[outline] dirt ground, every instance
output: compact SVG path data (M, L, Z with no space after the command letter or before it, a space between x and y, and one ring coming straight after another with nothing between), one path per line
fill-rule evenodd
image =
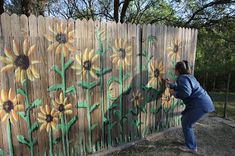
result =
M167 132L163 134L160 138L156 139L145 140L138 144L134 145L127 149L109 154L115 156L121 155L119 156L143 156L141 155L148 156L189 156L193 155L204 156L235 156L235 121L231 121L225 120L221 118L215 117L208 117L202 120L195 124L195 130L197 139L198 149L197 154L188 153L183 151L178 148L184 145L183 136L181 128L175 129Z

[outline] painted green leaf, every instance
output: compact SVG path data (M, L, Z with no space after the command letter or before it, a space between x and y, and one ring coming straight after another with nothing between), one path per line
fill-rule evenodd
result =
M96 123L94 124L92 124L91 129L92 130L96 128L98 124Z
M78 86L84 88L85 89L89 89L89 90L94 88L95 87L100 83L96 81L92 82L79 81L78 84Z
M31 127L30 131L32 132L38 129L39 127L38 123L36 121Z
M129 86L128 86L124 89L124 93L127 94L129 94L132 88L130 84Z
M107 109L111 110L118 107L118 104L113 104Z
M25 137L21 135L17 135L17 140L21 143L27 145L29 148L29 142Z
M66 94L71 92L75 95L76 94L76 90L75 86L70 86L70 87L66 89Z
M61 77L62 73L58 67L57 65L53 65L50 69L51 72L52 70L59 74Z
M57 130L59 131L62 127L61 124L57 124L56 129Z
M53 145L57 144L57 140L55 139L52 140Z
M130 74L128 73L123 76L123 80L126 81L130 76Z
M69 130L73 124L77 121L78 117L76 116L75 116L68 122L68 126L67 130Z
M119 110L114 110L114 113L118 118L120 121L122 118L122 117Z
M108 86L110 86L112 82L115 82L120 84L120 81L117 79L119 78L117 78L113 76L109 78L111 79L108 80Z
M18 89L17 90L17 94L22 94L20 95L26 96L26 94L24 90L20 88Z
M110 128L112 129L117 123L117 121L116 121L112 123Z
M148 91L147 92L151 90L151 87L148 87L144 85L141 85L141 87L144 91Z
M51 85L48 89L48 91L52 92L50 91L56 91L63 88L63 85L61 84L55 84Z
M19 116L26 121L27 121L26 115L25 112L18 112Z
M113 70L110 68L107 68L103 69L103 71L100 70L95 73L99 76L104 75L106 75L108 73L109 73Z
M104 123L108 123L108 119L105 117L103 117L103 121Z
M90 109L90 113L91 113L99 107L99 104L97 103L95 104L93 104Z
M130 110L131 114L135 116L139 114L137 114L137 110L138 109L134 108Z
M78 108L88 108L90 106L84 101L80 101L82 102L78 102L77 107Z
M33 102L31 107L34 108L36 108L42 105L42 100L40 99L35 99L37 100L33 100L35 101Z
M66 62L65 66L65 70L69 68L73 63L74 61L70 59L68 59L70 60Z

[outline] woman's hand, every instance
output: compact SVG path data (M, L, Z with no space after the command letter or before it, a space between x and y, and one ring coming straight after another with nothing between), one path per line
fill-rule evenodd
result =
M176 92L172 89L169 90L170 94L171 95L172 95Z

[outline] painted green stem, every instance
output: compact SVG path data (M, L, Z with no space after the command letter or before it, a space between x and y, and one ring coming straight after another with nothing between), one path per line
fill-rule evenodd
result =
M104 145L105 135L105 123L104 108L104 76L105 75L101 74L100 81L101 97L101 101L102 99L101 103L101 107L102 123L102 136L101 141L102 145ZM100 57L101 67L101 71L103 71L103 61L102 57Z
M91 152L92 148L92 136L91 123L90 108L90 101L89 94L90 90L88 88L86 91L86 101L88 105L87 110L87 115L88 125L89 139L89 149Z
M50 126L49 133L49 156L53 156L53 138L52 133L52 129Z
M121 120L120 118L121 121L120 122L120 141L122 144L123 138L122 139L123 135L123 118L122 120L123 116L123 94L122 96L123 92L123 63L121 66L120 64L119 77L120 84L119 87L120 103L119 105L120 111Z
M8 119L7 126L7 130L8 140L9 152L10 156L13 156L14 155L13 146L11 132L11 124L10 119Z
M34 145L33 138L32 134L34 132L30 129L32 128L31 125L32 127L31 123L30 112L29 108L30 108L29 102L29 98L28 95L29 97L28 90L28 79L26 79L26 81L24 83L25 99L26 109L27 110L26 113L26 117L28 130L29 144L30 152L31 156L35 155L34 154Z
M69 156L69 148L68 133L66 127L66 119L64 115L64 113L61 117L61 123L62 129L61 127L62 135L62 139L63 143L64 153L65 156ZM63 96L66 97L66 76L65 61L64 52L64 48L62 49L61 58L61 70L62 74L61 72L62 86Z
M111 148L112 137L111 134L111 130L112 126L111 128L112 124L110 118L110 108L109 110L110 106L110 102L108 98L107 100L107 120L109 121L108 124L108 148ZM108 90L107 92L107 98L108 96Z

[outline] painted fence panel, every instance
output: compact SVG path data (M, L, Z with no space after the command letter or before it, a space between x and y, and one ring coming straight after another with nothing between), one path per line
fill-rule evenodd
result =
M0 52L0 87L1 91L0 100L0 149L4 151L4 155L62 155L66 156L81 155L107 150L111 147L139 139L148 135L180 124L180 113L183 108L182 102L170 96L169 91L165 86L163 79L168 78L175 80L173 68L176 62L184 59L188 60L192 70L194 69L197 35L197 29L171 27L162 25L145 25L123 24L118 23L80 20L63 20L49 17L21 16L14 15L10 16L5 13L1 15Z

